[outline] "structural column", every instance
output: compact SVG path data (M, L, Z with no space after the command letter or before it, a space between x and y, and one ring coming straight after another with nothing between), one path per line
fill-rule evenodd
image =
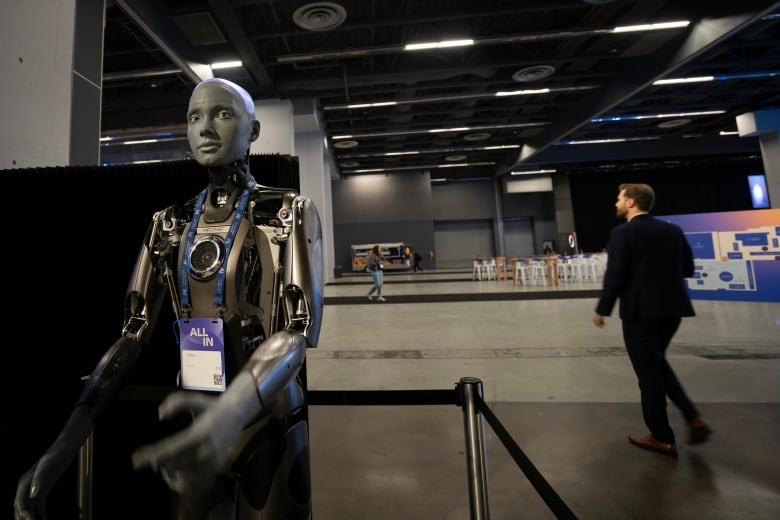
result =
M557 246L557 253L568 252L576 255L579 251L579 246L576 237L575 227L569 179L566 175L557 174L552 176L555 201L555 219L559 244Z
M317 206L322 226L323 238L323 254L325 281L330 281L334 277L335 257L333 230L332 198L331 183L334 170L332 163L332 156L326 145L322 125L314 99L304 99L294 101L295 155L299 157L300 167L301 193L311 199Z
M770 205L774 208L780 208L780 142L778 138L778 128L780 124L780 109L766 109L739 115L736 119L738 130L740 137L758 137L764 168Z
M4 73L0 76L0 112L5 115L0 120L0 169L99 164L104 10L104 0L26 0L0 2L0 64Z
M284 154L296 156L299 162L300 194L310 198L317 207L322 226L323 238L324 283L330 281L334 273L335 259L333 232L331 184L331 158L324 142L324 135L314 101L310 99L292 101L275 99L255 100L256 117L261 123L260 138L252 144L250 154Z

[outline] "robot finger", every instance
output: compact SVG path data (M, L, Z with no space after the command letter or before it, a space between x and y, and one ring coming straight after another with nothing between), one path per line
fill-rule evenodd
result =
M210 406L215 401L216 397L208 396L203 394L183 391L179 391L171 394L163 400L158 409L158 415L160 420L168 420L177 417L189 416L190 418L194 418Z

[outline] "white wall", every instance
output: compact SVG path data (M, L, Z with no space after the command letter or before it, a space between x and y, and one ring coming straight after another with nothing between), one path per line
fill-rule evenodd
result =
M69 165L69 154L72 88L71 79L73 56L76 0L31 0L17 1L5 0L0 3L0 70L0 115L0 169Z
M294 145L293 110L292 104L289 100L268 99L255 101L256 118L261 123L260 137L251 145L250 154L274 154L293 155Z

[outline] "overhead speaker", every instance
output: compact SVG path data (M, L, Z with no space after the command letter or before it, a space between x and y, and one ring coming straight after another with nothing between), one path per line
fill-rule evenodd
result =
M516 82L525 83L542 80L554 74L556 70L554 66L548 65L540 65L529 67L519 70L512 75L512 79Z
M341 25L346 19L346 11L341 5L331 2L315 2L303 5L294 11L293 16L293 20L295 24L304 29L312 31L325 31L333 29Z

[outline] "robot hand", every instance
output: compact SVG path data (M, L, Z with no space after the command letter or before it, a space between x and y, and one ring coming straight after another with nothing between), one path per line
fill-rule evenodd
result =
M201 393L184 391L178 391L169 395L163 400L158 409L159 420L169 420L185 414L190 414L193 419L198 416L215 403L219 396L206 395Z
M46 519L45 504L48 493L51 487L51 479L44 476L48 471L42 470L43 475L38 474L39 462L22 476L18 484L14 504L15 520L25 520ZM44 463L42 468L46 466Z
M19 481L14 502L15 520L46 520L46 502L49 492L73 460L81 446L92 430L93 424L88 412L82 407L77 407L74 411L65 427L52 445L33 467L22 476Z
M164 400L159 409L161 420L182 413L192 413L196 417L189 427L154 444L144 446L135 451L131 457L135 470L147 468L160 473L171 490L181 494L196 493L211 484L224 466L230 449L237 440L246 424L261 411L261 405L254 379L250 372L241 372L222 395L217 398L184 391L175 393Z

